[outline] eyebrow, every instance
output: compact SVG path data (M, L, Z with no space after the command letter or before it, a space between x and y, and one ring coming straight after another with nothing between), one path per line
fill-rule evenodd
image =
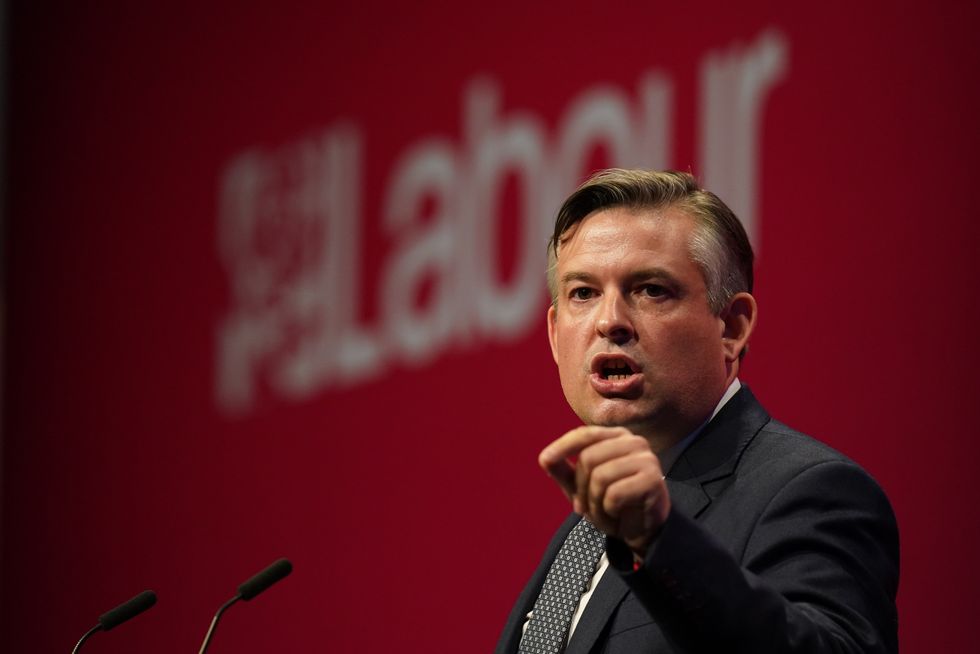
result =
M627 275L627 281L632 284L642 280L649 280L653 279L665 281L675 285L680 285L675 276L671 274L665 269L658 267L639 269L632 272ZM594 283L596 280L596 276L590 273L577 271L570 271L561 276L560 283L563 286L577 281L589 283Z

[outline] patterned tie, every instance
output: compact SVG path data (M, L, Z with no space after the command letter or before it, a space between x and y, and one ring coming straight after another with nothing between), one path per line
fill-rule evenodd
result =
M571 619L605 549L605 535L584 518L570 532L550 568L532 611L532 615L519 647L519 654L557 654L563 650Z

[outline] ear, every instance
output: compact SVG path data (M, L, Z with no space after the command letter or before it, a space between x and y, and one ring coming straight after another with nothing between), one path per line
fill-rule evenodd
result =
M737 361L747 348L749 339L754 329L757 318L757 305L753 296L745 291L733 296L720 315L724 325L722 337L726 361L731 362Z
M547 327L549 340L554 361L558 362L557 329L557 311L555 305L550 305L547 314Z

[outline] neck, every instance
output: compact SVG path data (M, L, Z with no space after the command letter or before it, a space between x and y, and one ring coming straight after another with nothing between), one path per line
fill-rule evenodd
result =
M697 417L673 421L669 425L661 424L654 426L647 424L623 425L635 434L642 436L649 442L652 450L656 454L661 454L681 441L700 427L710 418L714 405L705 412Z
M713 404L702 406L700 411L695 412L686 416L678 414L666 417L662 416L657 420L657 424L641 423L630 425L623 425L635 434L640 435L647 439L654 453L660 454L677 444L707 423L720 408L721 404L728 394L736 392L741 385L733 386L737 378L733 373Z

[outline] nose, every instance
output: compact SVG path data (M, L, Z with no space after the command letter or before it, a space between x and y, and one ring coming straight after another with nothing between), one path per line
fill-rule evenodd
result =
M635 330L631 318L629 308L623 297L618 294L610 293L605 295L599 308L596 320L596 330L599 335L615 343L625 343L635 338Z

